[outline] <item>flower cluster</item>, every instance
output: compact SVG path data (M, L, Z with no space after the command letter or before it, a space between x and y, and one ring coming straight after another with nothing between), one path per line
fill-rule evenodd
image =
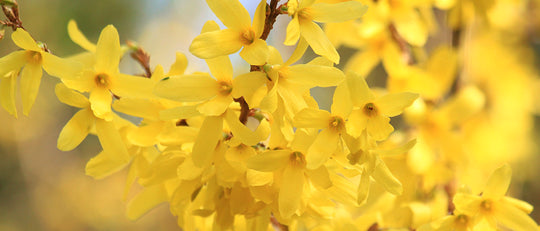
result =
M69 37L86 51L64 59L51 54L42 43L37 42L8 12L16 12L16 2L4 5L9 20L4 23L15 28L10 38L22 49L0 58L0 103L8 112L16 117L16 83L19 76L23 113L27 116L38 94L42 70L61 80L54 89L60 102L81 109L63 127L58 138L58 149L68 151L76 148L89 134L97 135L103 151L86 163L86 174L100 179L124 169L128 169L124 197L127 198L135 182L144 188L128 201L126 216L137 219L163 201L168 204L183 230L497 230L503 227L515 230L538 230L538 226L527 214L533 210L531 204L506 196L512 173L508 165L496 169L484 188L481 187L492 167L512 160L507 156L527 153L514 147L516 136L527 140L531 102L526 102L512 92L532 93L527 83L532 80L527 66L516 59L504 62L495 57L513 54L497 40L489 40L490 32L472 33L471 28L483 26L475 20L491 22L499 30L493 33L505 33L504 23L496 16L498 7L518 7L504 1L433 1L378 0L378 1L290 0L278 6L279 0L261 0L252 19L239 0L205 0L210 8L226 28L221 28L215 21L208 21L188 48L192 54L206 61L210 72L185 73L188 65L185 54L176 53L176 60L167 70L159 64L152 71L144 61L147 53L132 43L122 47L118 33L112 24L103 29L96 44L89 41L71 20L68 25ZM283 44L294 47L294 52L285 62L279 50L265 42L277 16L290 17ZM119 61L128 52L148 70L145 77L120 73ZM335 87L330 111L322 110L309 92L314 87ZM454 39L452 45L441 45L429 51L423 46L438 29L450 28ZM365 80L381 62L387 79L385 88L371 88ZM235 75L229 55L238 52L251 71ZM432 8L435 7L449 16L449 26L439 28ZM336 47L346 47L359 49L350 59L341 59ZM485 67L486 62L502 62L494 68L520 70L509 78L507 73ZM308 62L299 62L310 47L319 56ZM493 145L486 142L498 135L515 136ZM509 126L508 116L522 118L521 127ZM463 44L476 47L464 55ZM136 123L125 118L124 114L141 119ZM334 66L341 62L345 64L342 70ZM390 118L404 114L399 121ZM480 57L491 51L492 57ZM455 186L469 184L472 188ZM467 39L462 34L471 33Z

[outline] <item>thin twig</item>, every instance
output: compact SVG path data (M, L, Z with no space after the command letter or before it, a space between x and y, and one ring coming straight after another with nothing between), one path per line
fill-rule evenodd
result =
M409 45L405 40L398 32L394 24L390 24L388 28L394 41L396 42L400 49L402 53L403 58L406 63L410 65L414 64L414 61L411 49Z
M132 51L129 55L135 60L142 66L145 71L145 75L143 76L150 78L152 74L152 72L150 66L150 57L148 53L135 43L131 41L126 42L128 46Z

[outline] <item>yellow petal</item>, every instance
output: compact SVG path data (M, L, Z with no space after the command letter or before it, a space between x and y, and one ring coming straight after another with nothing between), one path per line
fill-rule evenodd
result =
M130 201L127 205L127 210L126 214L128 218L132 220L136 220L153 208L162 203L168 201L168 195L166 190L164 186L160 184L156 185L145 188Z
M161 81L157 83L154 89L154 93L158 96L169 99L184 102L193 102L206 100L215 96L218 92L218 86L217 82L206 73L198 73L200 74L182 75L184 76L166 78Z
M80 63L67 59L60 58L49 53L42 53L43 61L43 68L49 75L57 77L64 79L72 79L78 77L83 67Z
M23 114L28 115L30 110L34 103L38 93L42 75L42 69L40 65L32 63L28 63L23 69L21 75L20 83L20 87L23 109Z
M30 50L38 52L42 52L41 48L39 47L35 41L28 32L23 29L19 28L14 32L12 33L11 37L14 43L21 48L25 49L26 50Z
M206 59L206 62L209 68L212 75L217 79L223 81L231 81L232 79L233 73L233 69L232 64L229 57L227 56L221 56L214 58L210 59Z
M256 155L248 159L247 164L247 168L263 172L272 172L280 169L286 166L289 161L290 156L293 151L287 150L271 150Z
M353 72L349 72L346 76L347 86L348 84L350 94L353 101L353 105L359 107L363 107L367 100L370 100L375 98L375 97L369 88L364 78Z
M289 165L284 169L283 175L283 179L282 179L278 202L280 215L285 218L289 218L297 211L300 206L304 184L304 170L300 168L293 167Z
M251 22L250 16L248 12L241 3L237 0L230 0L226 1L220 0L206 0L207 4L214 13L221 21L224 25L230 28L234 28L241 29L250 26Z
M314 5L310 7L310 13L314 21L325 23L333 23L342 22L358 18L364 15L369 7L359 2L355 1L347 1L345 2L336 3L332 4L324 3L319 3Z
M199 133L193 146L192 155L195 166L200 167L205 166L211 162L216 146L221 138L222 137L223 121L221 117L209 116L204 119L202 126L201 127Z
M327 128L329 125L331 117L331 114L327 111L317 109L309 108L305 108L296 114L294 118L294 126L300 128L316 128L320 129Z
M89 106L89 102L87 98L83 95L75 91L68 88L64 85L64 84L61 83L57 84L55 88L55 92L57 97L62 103L75 107L82 108L86 108Z
M68 34L72 41L84 49L89 51L94 53L96 49L96 45L88 41L88 40L84 35L79 29L75 21L71 19L68 23Z
M94 113L95 116L99 118L104 119L108 121L111 121L113 117L113 114L111 110L112 97L110 92L106 89L102 88L95 88L90 94L89 100L91 104L91 108Z
M273 183L273 173L271 172L263 172L254 170L250 168L249 167L246 171L246 177L248 185L253 186L260 186L269 185Z
M117 111L130 115L143 118L154 120L159 120L159 112L164 109L163 106L155 101L146 99L126 98L122 98L113 102L113 108Z
M258 106L262 99L266 94L266 88L265 84L267 80L265 74L261 72L251 72L244 74L240 75L234 78L233 83L233 89L231 94L234 98L238 98L243 97L251 108Z
M57 143L57 149L64 151L69 151L75 148L85 139L88 134L94 123L94 118L92 112L87 109L84 109L77 112L66 124L63 128L59 135Z
M176 52L176 58L175 62L171 65L170 69L167 75L170 76L177 75L183 75L187 67L188 63L187 57L182 53L180 52Z
M411 12L404 14L400 14L400 17L393 21L397 31L407 42L414 46L422 47L426 42L428 36L428 32L427 27L422 20L419 15L415 12Z
M309 45L305 39L301 37L295 49L289 58L283 65L283 66L287 66L291 65L299 60L300 60L305 53Z
M307 169L315 169L319 167L325 163L328 159L335 151L337 148L340 136L337 132L332 131L329 129L323 129L317 136L315 140L308 150L308 154L306 155Z
M236 52L242 48L243 44L241 40L241 32L237 30L233 29L224 29L224 30L208 32L202 34L196 37L191 44L189 49L192 54L200 58L205 59L214 58L219 56L228 55Z
M315 22L309 21L300 20L300 32L302 36L309 44L315 53L319 55L323 56L335 63L338 64L340 59L339 55L334 47L328 39L325 34L322 30Z
M458 210L466 214L475 214L479 212L480 206L480 204L482 200L479 196L462 193L457 193L454 195L453 202L456 207L456 210Z
M389 135L389 134L393 132L394 128L390 125L390 119L387 117L380 115L378 115L368 120L366 129L370 136L374 139L378 141L386 139Z
M278 85L277 87L278 82L278 78L276 78L274 85L270 90L266 96L261 100L260 106L260 110L272 113L273 112L277 109L278 103L278 92L277 94Z
M538 224L530 217L525 213L517 208L509 204L505 203L497 203L496 209L495 216L498 222L499 222L504 226L513 230L534 231L538 231Z
M95 53L96 57L95 69L97 72L116 73L118 72L118 67L120 59L122 55L119 39L118 33L115 27L111 25L107 25L102 31L99 38L96 49Z
M298 17L293 17L291 21L289 23L286 29L286 38L284 42L284 45L291 46L296 44L300 37L300 25Z
M343 118L347 118L351 112L353 107L353 105L349 91L349 88L346 81L344 81L337 86L334 92L332 106L331 105L331 110L332 114L337 115Z
M119 171L125 167L129 162L119 161L114 158L112 154L102 151L102 152L88 161L85 168L85 174L94 178L95 179L102 179L110 175Z
M247 62L252 65L264 65L268 59L270 52L268 47L266 41L265 41L261 39L257 39L252 43L250 44L245 46L240 53L240 56Z
M96 86L96 82L95 80L96 76L95 72L89 69L84 69L81 73L79 78L73 79L63 79L62 81L68 88L76 90L80 92L89 92L93 90Z
M116 77L117 79L116 84L113 85L110 90L115 94L122 97L141 98L145 98L147 99L154 98L153 90L154 86L154 81L148 78L138 76L134 76L122 74L118 74Z
M138 127L130 131L127 135L128 140L135 145L143 147L148 147L157 144L157 138L159 134L163 131L164 124L160 122L155 122L148 124L142 124Z
M234 136L240 139L244 144L249 145L255 145L259 142L266 137L262 137L258 136L255 132L251 130L239 121L238 116L231 110L227 110L225 113L225 119Z
M16 118L18 117L15 103L16 79L17 81L18 72L13 71L9 76L9 77L0 78L0 103L5 110Z
M113 122L108 122L104 120L96 118L95 121L96 131L101 145L105 153L109 154L110 159L116 162L123 163L127 163L130 159L130 155L129 155L125 145L119 132L114 126Z
M506 203L510 204L514 207L515 207L528 214L530 214L533 210L533 206L530 204L524 201L510 197L506 197L506 196L502 198L503 202Z
M417 99L419 95L415 93L404 92L400 93L394 93L385 95L375 100L375 104L379 109L381 114L391 117L401 114L404 109L409 106Z
M267 5L266 0L261 0L258 6L257 7L255 12L252 26L255 31L255 37L258 38L261 36L264 30L265 25L266 13L266 7Z
M324 166L320 166L319 168L312 170L305 170L308 175L311 182L315 185L322 188L323 189L327 189L331 187L332 186L332 182L329 176L329 172L327 168Z
M287 78L292 82L307 86L310 88L317 86L322 87L326 87L335 86L341 82L345 79L345 75L339 69L332 67L316 65L304 64L297 64L299 65L294 65L287 68L286 71Z
M185 180L193 180L200 176L204 170L204 168L200 168L196 166L195 165L192 158L186 158L182 164L178 166L177 170L177 174L180 179Z
M506 193L510 183L512 175L512 171L509 165L505 164L494 171L490 177L486 186L483 192L483 196L487 198L498 199L502 198Z
M396 178L394 176L390 171L386 165L382 160L379 160L377 165L374 170L372 174L372 176L376 182L380 184L389 192L395 195L399 195L403 192L403 188L401 182Z
M308 90L303 86L301 86L290 84L286 87L282 87L278 86L277 89L279 95L283 103L286 110L285 112L290 114L287 116L293 117L293 114L298 112L303 109L308 107L307 103L303 96L303 92Z
M200 104L197 108L198 111L202 114L208 116L218 116L224 113L225 111L233 101L232 97L228 96L223 96L219 95L205 102Z
M361 176L359 184L357 191L357 201L358 205L361 205L366 202L368 196L371 183L370 175L365 171L363 171L361 175Z
M159 118L162 120L184 119L201 115L197 109L198 105L194 105L192 106L185 106L172 108L159 111Z
M220 29L220 27L216 22L212 20L208 20L203 26L203 28L201 30L201 34L203 33L215 31L219 31Z
M313 5L316 0L302 0L300 1L299 2L298 9L300 9L308 7Z
M19 73L20 68L24 66L26 62L27 55L27 51L15 51L1 58L0 59L0 78L4 76L9 72L14 71L17 73Z

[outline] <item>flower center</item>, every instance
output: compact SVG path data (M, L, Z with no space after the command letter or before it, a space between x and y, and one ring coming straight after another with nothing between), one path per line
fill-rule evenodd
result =
M345 128L345 122L342 117L336 116L331 117L329 127L329 128L335 131L340 132L344 130Z
M347 154L347 159L348 159L350 164L353 165L358 164L364 152L362 151L364 150L359 150L359 151L352 153L351 152L348 156Z
M293 166L300 167L305 167L306 165L306 160L304 154L300 152L296 151L292 153L291 153L290 157L290 161Z
M101 73L96 75L94 80L97 86L99 87L108 88L110 83L109 77L108 75L104 73Z
M218 84L218 91L220 95L225 96L229 96L232 91L232 85L230 83L223 81L219 81Z
M376 106L372 103L368 103L364 105L363 110L364 114L369 117L376 117L374 116L378 115L378 110Z
M245 30L244 31L242 34L240 39L243 44L245 45L249 45L253 43L255 39L255 32L250 28Z
M27 56L28 54L28 62L35 64L41 64L42 60L42 57L40 53L35 51L28 51Z
M480 205L482 209L486 212L491 212L493 209L493 202L490 200L485 200L483 201L482 201Z
M456 226L462 227L466 227L468 223L468 219L469 220L467 216L462 214L461 214L457 216L454 222L456 223Z

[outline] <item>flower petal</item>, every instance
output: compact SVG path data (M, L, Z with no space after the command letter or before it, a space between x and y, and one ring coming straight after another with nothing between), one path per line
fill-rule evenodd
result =
M317 136L315 140L308 150L308 154L306 155L307 169L315 169L319 167L325 163L328 159L335 151L337 148L340 136L337 132L332 131L329 129L323 129Z
M42 75L42 69L41 65L33 63L27 63L23 69L21 74L20 85L21 94L23 109L23 114L28 116L29 112L35 101L38 93Z
M111 109L112 97L111 93L106 89L100 88L95 88L90 94L89 100L91 104L91 108L95 116L102 119L109 121L111 121L113 117L113 114Z
M211 116L207 116L204 120L201 126L199 133L193 146L192 155L195 166L199 167L203 167L210 163L212 160L215 148L222 136L223 123L223 119L221 117Z
M257 7L254 15L252 27L255 31L255 37L258 38L261 36L264 30L266 17L266 9L267 5L266 0L261 0L258 6Z
M95 121L96 131L100 142L104 152L108 154L110 159L116 162L122 163L126 163L130 161L130 156L119 132L114 126L113 122L108 122L102 119L96 118Z
M390 119L387 117L380 115L378 115L368 120L366 129L370 136L374 139L378 141L384 140L385 139L392 133L394 129L390 124Z
M168 201L168 196L166 188L162 184L158 184L145 188L130 201L127 205L127 210L126 214L128 218L132 220L136 220L149 211L161 203Z
M188 63L187 57L182 53L180 52L176 52L176 58L175 62L171 65L170 69L167 75L170 76L177 75L183 75L187 67Z
M115 94L122 97L140 98L144 98L149 99L155 97L153 93L154 87L154 83L151 79L138 76L134 76L123 74L118 74L116 77L116 83L112 86L110 90Z
M85 174L94 178L95 179L102 179L110 175L119 171L125 167L129 162L121 161L116 160L111 154L104 151L102 152L88 161L85 168Z
M233 29L226 29L222 30L209 32L204 33L196 37L191 44L189 49L191 53L199 58L205 59L214 58L220 56L232 54L236 52L242 48L243 44L241 40L241 32L237 30Z
M533 231L538 230L538 226L534 220L525 213L517 208L509 204L505 203L498 203L496 208L496 212L494 214L498 222L499 222L504 226L512 230L516 230Z
M329 172L327 168L324 166L320 166L319 168L311 170L305 170L308 175L310 180L313 184L322 188L323 189L327 189L331 187L332 186L332 182L329 176Z
M283 176L278 200L279 210L281 217L285 218L289 218L297 211L300 206L304 184L304 169L298 168L288 165L283 172Z
M391 117L401 114L404 109L409 106L417 99L419 95L415 93L404 92L400 93L394 93L385 95L375 100L375 104L379 109L381 114Z
M304 20L300 20L300 30L301 34L309 44L315 53L325 57L338 65L340 59L339 55L336 50L320 27L315 23L311 21Z
M395 195L399 195L403 192L403 188L401 183L390 171L386 165L382 160L378 160L378 163L375 168L372 174L372 176L376 182L380 184L389 192Z
M63 128L59 135L57 143L57 149L64 151L68 151L72 150L78 146L87 136L94 123L94 117L91 111L87 109L82 109L75 114L66 124Z
M291 21L289 23L286 29L286 38L284 42L284 45L291 46L296 44L300 37L300 25L298 17L293 17Z
M317 109L309 108L305 108L296 114L294 118L294 126L300 128L316 128L320 129L327 128L329 125L331 117L331 114L327 111Z
M350 94L353 102L353 105L359 107L363 107L366 101L374 99L375 97L374 95L369 88L364 78L353 72L348 72L346 76L347 86L348 84Z
M247 167L254 170L264 172L272 172L280 169L286 166L289 160L291 154L291 150L269 150L271 151L266 151L259 154L253 156L247 160Z
M108 24L102 31L99 38L96 49L95 53L96 57L95 69L97 72L116 73L118 72L118 67L119 63L122 53L120 45L118 32L114 26Z
M227 110L225 113L225 120L226 120L229 127L234 136L238 138L245 144L251 146L251 145L255 145L259 142L266 137L262 137L258 136L255 132L251 130L239 121L238 117L235 112L231 110Z
M162 120L184 119L185 119L201 115L197 109L197 105L193 105L191 106L184 106L167 109L160 111L159 112L159 118Z
M80 73L82 71L83 65L77 62L71 60L58 57L49 53L42 53L43 61L42 65L45 70L49 75L57 77L64 79L73 79L77 77Z
M217 82L206 73L197 73L199 74L183 75L184 76L166 78L156 84L154 91L157 96L177 101L186 102L193 102L206 100L215 96L218 92L218 87Z
M507 164L505 164L494 171L490 177L486 186L483 192L483 196L487 198L498 199L503 198L506 193L510 184L512 176L512 171L511 167Z
M316 4L310 7L310 13L314 21L325 23L335 23L342 22L355 19L360 17L364 15L367 11L368 7L360 2L354 1L345 1L347 2L334 3L336 4L320 3Z
M342 117L343 118L347 118L351 112L353 107L353 106L348 86L346 80L338 85L337 86L334 92L332 105L331 107L331 113Z
M268 59L270 52L270 51L267 45L266 41L265 41L261 39L256 39L254 42L249 45L246 45L242 51L240 52L240 56L247 62L252 65L261 65L265 64Z
M18 117L17 114L15 94L16 90L16 88L15 90L18 73L19 72L13 71L8 77L0 78L0 103L5 110L16 118Z
M28 32L21 28L20 28L13 32L11 36L11 37L14 43L21 48L28 50L39 52L41 53L42 49L38 46L36 42L31 36Z
M14 71L18 74L21 67L22 67L26 64L27 51L21 51L16 51L9 54L1 58L0 59L0 78L12 71Z
M234 98L238 98L243 97L251 108L258 106L258 105L266 94L266 89L265 84L267 80L266 78L266 74L261 72L250 72L245 74L240 75L234 78L233 83L233 89L231 94Z
M322 87L326 87L335 86L344 80L345 76L342 71L334 67L323 66L317 65L303 64L294 65L282 70L286 73L287 78L291 81L311 88L317 86Z
M371 179L369 174L365 171L363 171L361 175L360 181L359 184L357 191L357 201L358 205L361 205L366 202L368 196L371 183Z
M75 21L71 19L68 23L68 34L72 41L84 49L89 51L94 53L96 49L96 45L88 41L88 39L84 35L79 29Z
M63 103L74 107L82 108L86 108L89 106L89 102L87 98L83 95L77 92L66 87L64 84L61 83L56 85L55 90L56 95L59 100Z
M287 66L291 65L299 60L300 60L305 53L309 45L305 39L301 37L295 49L289 58L283 65L283 66Z
M249 13L241 3L237 0L229 0L225 1L221 0L206 0L207 4L214 13L221 21L224 25L230 28L235 28L239 29L249 27L251 23L251 19Z
M214 58L205 60L209 68L211 73L217 80L226 81L231 81L232 79L233 73L233 69L232 64L229 57L227 56L221 56Z
M219 95L205 102L200 104L197 108L198 111L202 114L208 116L218 116L224 113L225 111L233 101L232 97L228 96L223 96Z

